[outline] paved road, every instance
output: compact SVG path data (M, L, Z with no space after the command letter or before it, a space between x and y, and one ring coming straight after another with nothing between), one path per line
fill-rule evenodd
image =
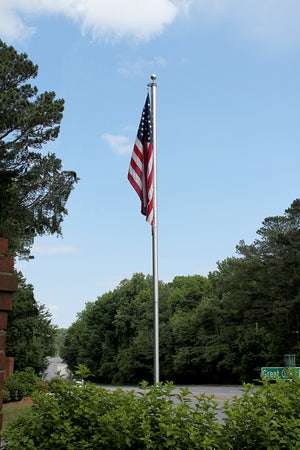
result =
M243 392L241 386L229 386L221 385L223 386L215 385L199 385L197 386L183 386L188 388L192 395L187 396L191 399L191 405L196 404L196 396L203 393L207 395L214 395L214 400L218 402L218 411L216 416L219 422L223 423L222 422L225 416L222 410L223 410L224 402L228 400L230 401L234 399L234 397L240 397ZM180 392L180 387L176 387L175 392Z
M191 396L196 396L202 393L209 395L213 394L218 402L219 401L231 400L235 396L240 397L242 394L242 387L240 386L232 385L228 386L224 385L181 385L179 386L175 386L174 393L180 393L180 388L187 387L191 393ZM141 391L140 387L124 386L118 386L122 389L126 390L130 390ZM119 388L115 386L101 386L110 390L114 390Z
M240 397L242 394L242 390L241 386L237 386L233 385L234 386L218 385L192 385L188 386L176 386L176 392L180 392L180 387L187 387L192 394L196 396L197 395L204 393L207 395L213 394L215 396L216 400L220 401L231 400L234 396Z
M222 385L183 385L181 386L175 386L173 393L180 393L180 388L187 387L190 393L187 397L191 399L191 406L195 405L196 401L196 396L202 393L209 395L214 394L214 400L218 402L218 407L217 418L221 423L225 416L222 411L225 401L227 400L231 401L235 396L240 397L243 392L241 386L232 385L228 386ZM114 390L118 388L126 390L142 391L139 387L119 386L120 387L110 386L101 386L110 390ZM178 403L175 399L174 404Z
M222 406L226 400L232 400L236 397L240 397L243 392L241 386L233 385L228 386L224 385L182 385L174 387L173 393L180 393L180 388L188 388L190 394L187 396L192 400L192 404L194 398L203 393L207 395L214 395L214 399ZM108 386L104 385L104 387L110 390L115 390L118 388L125 390L141 391L140 387L124 386Z
M229 385L231 386L221 385L187 385L183 386L175 386L174 392L179 393L181 387L187 387L191 393L191 397L204 393L208 395L213 394L216 400L220 402L224 402L226 400L231 400L235 396L240 397L242 394L242 390L241 386ZM70 374L67 366L60 357L54 357L52 358L48 358L49 364L47 369L44 373L44 379L49 380L55 376L58 371L66 379ZM125 390L130 390L141 391L140 387L134 386L109 386L105 385L104 387L110 390L114 390L118 388L121 388Z
M69 376L69 370L67 369L67 365L63 362L62 358L58 357L54 357L52 358L48 358L48 366L46 370L43 375L44 379L49 381L55 376L57 372L60 372L60 375L64 378L68 378Z
M239 398L242 394L242 390L241 386L232 385L228 386L224 385L186 385L184 386L175 386L173 393L179 393L181 387L187 387L190 392L189 398L191 399L191 405L195 404L196 400L196 396L203 393L207 395L214 394L214 399L218 402L220 410L217 416L220 421L224 416L222 412L223 405L226 400L232 400L235 396ZM62 358L58 357L53 358L49 358L49 364L47 369L44 373L44 379L51 380L56 374L59 371L64 378L70 377L70 373L65 363L64 365ZM112 391L118 388L128 390L141 391L140 387L134 386L110 386L104 385L105 388Z

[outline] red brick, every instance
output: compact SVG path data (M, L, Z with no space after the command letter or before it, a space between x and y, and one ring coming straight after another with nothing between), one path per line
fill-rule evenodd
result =
M11 375L14 371L14 357L7 357L8 363L8 369L7 376Z
M5 375L3 370L0 370L0 390L2 390L4 381L5 379L4 375Z
M8 293L0 292L0 311L2 310L6 311L10 311L12 310L13 298L12 293ZM1 326L0 329L2 329Z
M0 238L0 254L2 255L6 255L8 251L8 240L3 238Z
M7 357L6 357L4 353L0 353L0 369L4 370L4 372L8 373L9 369L9 361Z
M3 383L14 371L14 357L5 357L5 355L4 354L5 362L6 363L2 364L6 366L3 369Z
M0 350L1 350L5 351L6 339L6 332L4 330L0 330Z
M12 273L14 268L14 260L12 257L2 256L0 254L0 272L5 272Z
M17 291L17 287L18 283L17 277L9 274L8 275L4 274L0 274L0 291L6 291L13 292Z
M3 311L0 311L0 330L4 330L7 329L7 323L8 317L8 313Z
M7 377L13 373L14 365L14 358L12 357L6 357L3 353L0 357L0 373L2 368L2 370L3 376L2 374L3 379L3 383ZM0 395L1 397L1 393Z

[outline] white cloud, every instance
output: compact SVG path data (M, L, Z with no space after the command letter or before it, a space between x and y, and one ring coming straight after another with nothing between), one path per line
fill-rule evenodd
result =
M201 27L201 21L211 21L226 22L229 26L233 26L240 34L246 34L256 39L277 44L291 44L300 42L300 0L125 0L0 0L0 35L2 39L19 40L29 38L36 31L31 22L32 18L52 14L60 14L78 23L83 34L90 33L94 39L116 40L126 37L132 37L139 40L147 40L160 33L179 16L190 12L199 19L199 27Z
M55 320L56 316L55 312L59 310L59 307L56 305L49 305L51 306L47 306L47 308L49 311L52 317L53 320L54 318Z
M173 22L180 12L187 10L190 0L184 0L73 0L9 0L0 2L0 32L3 37L19 40L22 36L29 37L35 31L29 24L31 16L39 16L53 14L61 14L78 22L83 34L91 33L94 39L117 39L128 36L143 40L148 40L154 35L161 33L164 27Z
M71 246L48 246L36 244L33 248L32 253L33 254L43 254L41 255L50 254L64 254L77 253L78 251L75 247Z
M120 135L114 135L106 133L102 135L102 138L107 141L109 145L115 153L119 154L121 155L130 153L132 150L133 146L128 137Z
M16 14L14 10L10 8L10 5L6 4L3 1L0 5L0 31L1 37L7 39L15 41L21 40L25 40L31 37L35 32L35 28L30 26L25 25L22 20L18 14Z
M159 67L165 67L167 64L166 59L160 56L152 59L148 59L140 58L134 61L120 61L118 64L118 72L125 75L134 76L139 75L143 75L151 69L153 72L157 72Z
M60 308L56 305L50 305L48 308L53 311L53 310L57 310Z

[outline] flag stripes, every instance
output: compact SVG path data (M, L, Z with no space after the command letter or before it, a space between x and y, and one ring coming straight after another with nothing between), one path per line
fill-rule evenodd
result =
M150 101L149 95L147 95L146 101L143 110L131 159L128 174L128 179L134 189L137 193L141 201L141 213L146 216L146 221L152 225L153 225L153 158L152 135L152 123Z

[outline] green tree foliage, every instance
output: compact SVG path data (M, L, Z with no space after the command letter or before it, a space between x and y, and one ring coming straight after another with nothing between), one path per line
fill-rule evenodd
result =
M28 258L33 240L37 235L61 233L61 224L67 212L65 205L77 179L75 172L62 170L62 162L53 154L44 155L37 151L45 144L56 139L59 133L61 120L63 116L64 100L60 99L55 100L55 92L45 92L39 95L37 87L31 85L28 81L35 78L38 72L38 66L33 64L24 53L18 54L14 48L5 44L0 39L0 236L8 238L10 254L14 256L18 254Z
M68 330L65 342L61 355L67 362L72 372L77 364L85 364L101 382L132 382L138 378L142 380L151 378L152 356L152 334L148 334L152 324L153 316L151 302L152 281L150 277L146 277L142 274L135 274L131 280L123 280L114 292L109 292L98 298L96 302L87 304L85 310L78 315L78 319Z
M87 304L86 309L78 315L77 321L68 329L64 346L60 354L67 362L72 371L79 364L86 364L99 381L110 383L135 383L143 380L152 381L153 355L153 315L152 292L152 277L138 273L133 275L132 280L123 280L113 292L109 292L98 298L96 302ZM173 353L177 351L176 345L180 337L172 322L169 318L172 311L175 317L184 311L190 311L191 305L196 306L201 300L203 292L207 290L208 281L204 278L199 276L192 277L178 277L170 284L159 283L161 338L161 356L162 375L165 379L170 378L175 379L181 372L181 368L177 371ZM182 304L174 307L176 297L180 297ZM188 296L186 305L184 301L184 295ZM179 287L182 286L183 294L180 294ZM192 370L193 375L197 369ZM190 341L189 348L193 345Z
M33 367L36 373L40 373L45 369L47 356L52 356L55 351L55 327L51 323L51 315L44 305L39 305L34 298L33 287L27 283L21 273L18 273L18 291L13 294L13 309L9 314L6 344L6 355L15 357L15 370L25 370L26 367Z
M227 343L234 351L232 367L236 374L243 379L250 379L258 375L260 365L283 365L283 354L288 353L296 353L296 359L300 357L299 347L300 309L300 200L296 199L285 212L284 216L269 217L264 220L262 226L257 232L259 238L255 240L253 244L247 246L242 240L237 247L240 258L229 258L219 264L219 270L210 276L217 294L222 301L223 315L227 331Z
M199 275L175 277L171 283L159 283L160 313L160 357L161 379L184 383L222 382L233 383L258 379L261 366L274 365L284 365L283 357L285 353L296 353L296 360L300 358L299 332L300 328L300 200L296 199L282 216L266 218L257 233L258 237L250 246L241 241L237 247L238 256L226 259L218 264L218 270L205 277ZM134 274L131 280L123 280L115 290L100 297L93 303L88 303L85 310L78 315L78 319L68 330L62 353L72 370L79 363L86 364L99 381L110 383L136 383L142 380L152 381L153 365L153 324L152 279L141 274Z
M65 342L67 331L67 329L65 328L59 328L56 330L55 337L55 350L57 355L60 355L61 348L62 348Z

